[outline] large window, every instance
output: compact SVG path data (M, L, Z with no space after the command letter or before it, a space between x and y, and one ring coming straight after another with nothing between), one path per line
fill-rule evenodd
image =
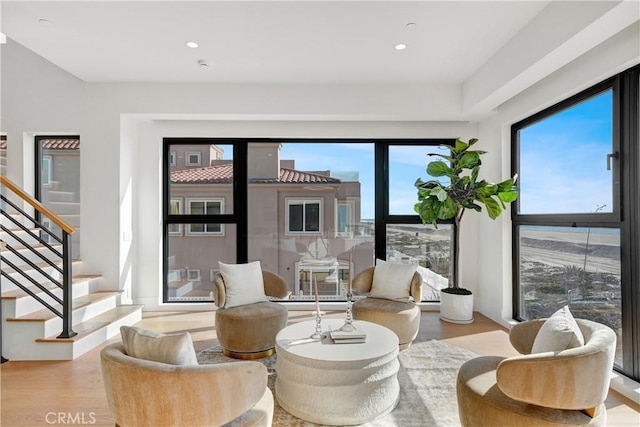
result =
M413 208L417 197L414 182L424 174L428 153L440 150L439 145L453 141L438 140L372 141L240 139L227 140L215 139L166 138L164 143L165 193L164 200L165 248L165 302L211 301L211 282L220 262L237 263L259 260L263 269L277 273L288 282L291 301L313 301L313 286L317 283L321 300L344 300L350 278L375 264L376 258L416 263L429 288L424 300L439 300L439 289L447 286L450 275L451 224L441 224L438 229L423 225ZM189 167L193 153L200 153L201 168Z
M626 374L638 379L638 324L631 319L638 318L638 286L629 278L638 276L638 266L629 255L638 252L638 230L640 214L637 202L638 151L637 68L610 79L512 126L514 172L519 174L520 197L513 205L514 295L514 317L523 320L547 317L566 304L576 317L588 319L610 326L618 335L615 366Z

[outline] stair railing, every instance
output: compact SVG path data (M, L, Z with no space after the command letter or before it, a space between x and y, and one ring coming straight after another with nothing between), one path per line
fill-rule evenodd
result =
M0 195L0 213L25 233L47 248L53 255L54 259L50 259L20 237L10 229L0 223L0 229L25 248L40 258L45 263L44 267L50 266L54 272L58 272L61 280L54 277L32 261L7 242L3 242L3 247L12 253L56 286L62 289L62 298L60 298L32 276L0 254L0 260L63 307L61 311L54 307L19 281L3 270L1 275L28 294L53 313L62 319L63 325L62 333L56 338L70 338L78 334L73 331L72 304L72 241L71 236L76 230L56 214L44 206L38 201L26 193L4 175L0 175L0 184L36 210L40 215L49 219L51 223L61 229L61 236L57 235L51 228L44 225L11 201L4 193ZM29 222L43 233L35 233L21 221L17 219L8 211L7 205ZM62 249L61 253L46 240L41 237L45 234L61 244Z

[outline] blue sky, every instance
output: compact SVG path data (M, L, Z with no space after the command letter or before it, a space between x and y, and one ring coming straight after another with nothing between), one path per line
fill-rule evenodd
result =
M606 170L606 155L612 152L612 92L608 91L523 129L520 134L521 148L521 172L518 184L521 188L520 204L522 213L580 213L593 212L598 206L606 205L600 212L612 212L612 172Z

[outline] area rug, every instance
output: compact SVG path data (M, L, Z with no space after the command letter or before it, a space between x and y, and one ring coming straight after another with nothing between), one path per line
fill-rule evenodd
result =
M399 353L400 368L398 374L400 386L400 402L393 412L379 419L363 424L362 427L402 427L411 426L422 427L441 426L446 427L460 426L458 414L455 386L457 371L463 363L478 355L467 350L435 340L415 342L410 348ZM276 401L274 413L273 426L301 426L310 427L318 425L298 419L281 408ZM207 364L238 361L222 354L220 347L216 346L198 353L198 363ZM275 368L277 355L258 360L266 366L269 373L268 386L275 393Z

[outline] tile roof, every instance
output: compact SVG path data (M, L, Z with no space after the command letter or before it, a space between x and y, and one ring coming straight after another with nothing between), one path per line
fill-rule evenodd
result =
M180 170L171 172L171 182L174 183L184 184L201 183L232 183L233 175L233 166L228 164L214 166L188 169Z
M220 165L207 167L188 169L171 172L171 182L182 184L207 183L232 183L233 173L233 167L229 164ZM251 183L309 183L332 184L340 184L341 180L308 172L303 172L285 168L280 168L280 177L277 179L251 179Z
M80 148L80 139L42 139L43 147L44 149L75 150ZM7 143L6 139L0 139L0 149L7 149Z
M42 139L42 145L44 149L59 149L76 150L80 148L80 139Z

